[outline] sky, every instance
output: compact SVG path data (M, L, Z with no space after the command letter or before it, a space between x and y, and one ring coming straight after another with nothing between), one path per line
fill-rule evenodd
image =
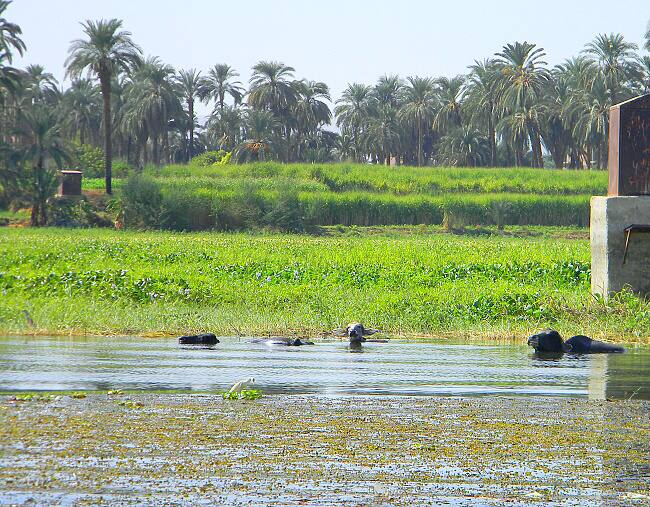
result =
M61 81L64 76L64 65L70 41L83 36L79 22L88 19L119 18L146 55L155 55L176 68L196 68L205 72L215 63L228 63L240 72L242 82L247 83L252 65L261 60L280 61L295 68L297 77L327 82L335 101L349 82L373 83L383 74L438 76L452 76L466 72L468 65L491 56L509 42L530 41L546 49L548 64L556 64L577 53L599 33L619 32L641 47L650 15L650 0L461 0L441 2L433 0L330 0L317 2L310 0L256 0L236 1L208 0L14 0L4 15L21 26L28 51L24 58L13 61L19 66L38 62Z

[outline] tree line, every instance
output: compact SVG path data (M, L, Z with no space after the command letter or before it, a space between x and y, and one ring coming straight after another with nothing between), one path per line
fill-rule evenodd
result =
M399 165L516 166L575 168L605 167L607 160L608 114L610 106L637 95L650 92L650 58L620 34L600 34L579 54L552 68L546 62L544 49L528 42L510 42L488 59L473 62L466 74L448 78L381 76L375 84L351 83L334 103L326 83L296 78L295 68L279 62L261 61L255 65L247 87L240 81L238 71L223 62L205 71L173 68L156 57L145 57L120 19L84 21L82 37L71 42L65 64L70 83L65 89L41 64L19 69L12 66L13 57L26 51L20 27L3 17L11 1L0 0L0 184L5 188L20 185L20 175L29 174L29 191L45 195L55 179L48 167L67 163L72 143L103 148L106 193L111 193L112 163L114 156L137 168L174 162L186 162L202 152L216 150L232 151L232 162L275 160L286 162L325 162L341 160ZM206 122L199 122L195 110L199 100L213 107ZM649 24L644 50L650 51L650 28Z

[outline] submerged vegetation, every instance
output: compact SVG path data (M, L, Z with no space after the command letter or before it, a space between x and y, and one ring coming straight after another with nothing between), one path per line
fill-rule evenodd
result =
M178 334L208 330L220 334L296 333L314 336L360 318L390 334L442 334L450 332L513 336L550 325L561 328L566 335L578 331L596 336L615 336L617 341L632 341L650 335L650 306L641 299L625 292L606 302L589 294L590 267L588 241L545 236L510 237L415 233L411 235L365 236L352 229L350 235L314 237L289 235L137 233L102 230L49 230L8 230L0 236L0 331L5 333Z
M650 407L647 402L615 402L554 398L514 398L394 397L348 398L268 396L254 403L230 403L217 396L133 395L139 410L120 407L103 395L90 395L84 400L63 399L44 408L39 404L8 404L0 397L0 443L4 456L0 471L4 501L19 504L27 495L35 504L76 503L97 505L169 503L171 494L178 505L275 505L457 505L647 505L650 495L647 478Z

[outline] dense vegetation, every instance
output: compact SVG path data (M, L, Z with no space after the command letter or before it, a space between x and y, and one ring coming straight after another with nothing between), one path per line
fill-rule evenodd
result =
M291 330L311 334L331 329L344 322L360 318L390 333L433 333L455 331L515 336L537 327L553 325L569 333L573 331L615 336L620 340L650 334L650 307L634 296L622 293L607 304L589 294L589 254L587 241L540 237L481 237L428 235L369 237L360 236L322 237L267 235L148 233L89 230L30 229L5 231L0 238L0 332L115 333L175 333L204 330L227 334L285 333ZM27 310L34 324L32 328L22 311Z
M245 230L265 228L291 232L318 232L317 226L334 225L356 226L443 224L447 230L460 230L469 225L538 225L587 226L589 222L589 199L591 195L605 193L607 175L603 172L574 172L538 169L473 169L401 167L397 172L394 168L356 164L288 164L266 162L241 165L173 165L158 169L152 167L127 180L116 180L116 199L111 201L113 216L121 224L131 228L186 230ZM103 181L97 179L84 182L88 191L102 189Z
M0 205L30 206L33 226L50 222L45 202L53 194L56 181L54 167L82 168L88 175L105 174L105 193L112 193L113 155L121 159L115 168L120 174L152 164L156 166L186 161L207 150L228 152L228 162L264 161L301 162L355 161L403 165L575 167L605 167L609 106L650 89L650 60L620 34L601 34L587 44L581 54L552 69L544 61L544 50L526 41L507 44L491 58L469 66L467 75L446 78L381 76L375 85L351 83L331 108L332 97L325 83L296 78L295 69L280 62L261 61L254 66L247 89L238 79L238 72L227 64L215 64L206 73L193 69L177 71L156 57L144 57L141 49L119 20L85 21L81 38L71 42L65 68L71 84L62 90L54 77L38 64L20 70L11 66L13 56L26 52L20 27L3 17L11 2L0 0ZM195 113L196 101L205 101L215 108L206 123L200 125ZM340 130L327 129L333 121Z

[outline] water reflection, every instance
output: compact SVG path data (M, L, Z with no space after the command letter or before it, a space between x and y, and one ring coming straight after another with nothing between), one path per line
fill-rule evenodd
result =
M253 376L264 392L317 393L328 395L362 394L467 395L561 395L589 397L594 399L617 398L650 399L650 349L633 350L625 354L582 356L534 356L525 345L484 345L442 342L430 343L364 343L362 353L351 354L346 342L332 342L302 347L271 347L226 337L216 347L181 347L173 340L130 338L0 338L0 390L176 390L221 391L242 378Z

